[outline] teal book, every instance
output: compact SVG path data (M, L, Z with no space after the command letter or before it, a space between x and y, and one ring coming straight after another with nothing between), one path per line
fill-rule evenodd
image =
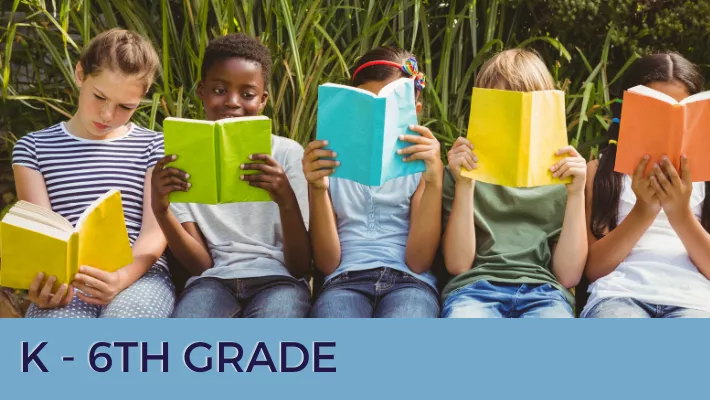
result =
M254 173L250 171L242 171L240 165L253 162L248 157L253 154L271 154L271 120L264 116L222 119L218 121L211 121L174 118L166 118L163 123L165 155L177 155L177 160L167 165L182 170L191 175L188 180L191 185L187 192L172 192L169 197L171 202L183 203L218 204L240 202L260 202L271 201L269 194L266 190L250 186L247 182L240 179L240 175Z
M415 98L414 83L413 79L401 78L387 85L377 95L359 88L329 83L319 86L318 95L317 128L316 139L329 141L327 148L337 153L337 160L341 163L332 176L352 180L367 186L380 186L390 179L425 171L424 161L402 162L403 156L396 153L397 150L407 147L412 143L399 140L400 135L419 135L409 129L408 126L418 124Z

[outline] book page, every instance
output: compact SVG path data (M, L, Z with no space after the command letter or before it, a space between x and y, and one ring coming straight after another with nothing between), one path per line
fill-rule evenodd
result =
M247 163L256 163L248 157L253 154L272 154L271 144L271 122L267 117L255 118L246 117L219 121L218 140L219 155L218 159L219 171L219 203L271 201L270 195L266 190L252 186L246 181L240 180L241 174L252 174L257 171L242 171L241 165Z
M59 214L52 211L44 207L20 200L11 208L8 212L37 222L57 229L69 232L73 231L73 225L67 220Z
M565 96L563 91L539 91L529 93L532 104L532 109L530 122L529 153L529 161L526 180L524 187L531 187L572 182L571 177L563 180L553 177L550 169L556 162L569 155L556 156L554 152L568 145L568 136L566 124Z
M681 154L687 155L693 182L710 181L710 158L707 153L710 148L710 102L706 101L696 101L687 104L683 111L684 132L682 141Z
M528 136L523 125L529 128L529 119L525 118L523 93L519 92L491 89L473 88L467 139L475 146L474 152L478 158L478 168L472 171L462 170L462 175L480 181L493 184L513 187L518 185L521 166L527 166L529 148L520 149L522 135Z
M706 91L698 93L697 93L686 98L681 101L680 104L686 104L703 101L708 100L710 99L710 91Z
M193 203L218 204L217 184L217 162L215 134L215 124L211 121L190 120L166 118L164 122L165 155L177 155L178 159L167 166L182 170L190 175L188 182L192 185L187 192L176 191L171 193L169 197L171 202L178 203Z
M666 94L661 92L642 85L638 85L628 90L628 92L631 92L648 97L670 104L678 104L678 102L672 97Z

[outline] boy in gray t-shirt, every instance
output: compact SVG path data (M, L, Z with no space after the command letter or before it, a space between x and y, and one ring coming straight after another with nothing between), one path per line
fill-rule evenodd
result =
M172 317L306 317L310 308L310 288L304 278L310 273L311 253L307 228L308 214L308 188L300 167L304 149L293 140L272 135L272 156L261 154L252 155L251 159L264 163L243 164L242 170L258 170L256 174L243 175L242 179L269 192L273 202L208 205L190 203L170 204L168 194L173 191L189 191L189 171L182 171L165 165L176 159L170 154L158 161L152 177L152 209L174 255L195 277L191 278L177 303ZM202 79L198 85L197 93L203 104L208 120L257 115L263 110L267 100L266 82L272 63L268 49L255 38L241 34L232 34L213 40L206 48L202 66Z

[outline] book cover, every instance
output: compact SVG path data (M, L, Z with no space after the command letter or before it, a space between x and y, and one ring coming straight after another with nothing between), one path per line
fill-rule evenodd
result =
M260 188L253 187L239 178L243 174L255 173L241 170L241 165L254 162L248 159L251 154L271 154L271 120L265 116L232 118L215 121L196 120L176 118L165 118L164 125L165 155L177 155L177 160L168 165L190 173L189 181L192 187L186 192L171 192L170 197L171 202L181 203L221 204L225 203L271 201L268 192Z
M396 150L409 146L409 142L399 140L399 135L418 135L407 127L417 124L415 93L413 79L401 78L387 85L376 95L368 91L354 87L329 83L319 86L318 95L317 139L329 141L327 148L336 152L340 165L332 176L352 180L368 186L379 186L391 179L425 171L424 161L402 162L403 156L397 154Z
M687 155L693 182L710 181L710 160L704 152L710 145L710 92L702 92L689 97L679 102L663 93L644 86L637 86L626 91L624 95L617 152L615 163L615 171L626 174L632 175L644 155L648 154L651 158L646 170L647 174L653 164L660 161L662 156L667 156L679 172L680 166L680 158L682 154Z
M568 145L566 125L564 92L560 91L521 92L491 89L473 88L469 124L467 138L475 145L474 152L478 158L478 168L472 171L462 170L461 174L476 180L497 185L515 187L531 187L558 184L570 182L571 177L563 180L553 177L550 168L560 159L554 152Z

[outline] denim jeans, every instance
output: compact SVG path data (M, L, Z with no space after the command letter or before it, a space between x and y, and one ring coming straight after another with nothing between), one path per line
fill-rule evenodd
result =
M191 283L185 290L180 297L173 313L173 318L233 318L237 317L256 318L302 318L307 316L310 308L310 289L306 283L287 276L267 276L265 277L234 279L223 279L211 277L200 278Z
M369 270L343 272L325 283L311 310L311 317L318 318L437 318L440 310L437 292L432 287L408 273L388 268L378 268Z
M710 318L710 312L680 307L657 305L642 302L638 300L628 297L610 297L599 301L590 309L584 311L582 315L585 318Z
M574 318L573 312L563 293L549 284L518 284L494 283L484 280L480 280L451 293L444 302L442 314L442 318Z

